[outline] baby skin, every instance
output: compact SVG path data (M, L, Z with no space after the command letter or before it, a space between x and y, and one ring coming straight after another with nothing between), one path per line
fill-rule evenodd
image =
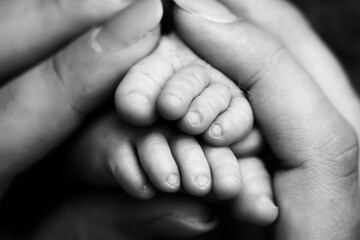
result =
M277 218L278 210L274 204L270 177L261 161L252 156L261 149L262 139L257 129L253 127L253 115L249 104L240 88L222 74L200 59L178 39L175 33L162 38L156 50L150 55L132 67L116 91L115 104L119 114L109 113L103 118L97 119L81 137L75 148L81 157L86 153L86 160L93 162L89 168L86 163L81 163L82 174L100 176L119 185L132 196L143 199L151 198L155 193L155 189L168 193L175 192L183 188L187 193L197 196L205 196L211 191L221 200L233 200L236 215L262 225L270 224ZM177 120L178 131L172 122L158 120L158 114L167 120ZM192 135L202 135L201 141ZM129 123L143 127L130 126ZM92 176L86 179L97 179ZM103 136L100 140L97 136Z
M149 126L158 120L158 114L166 120L176 121L179 129L183 132L192 136L201 134L203 143L216 147L228 147L234 145L234 157L253 155L259 151L262 144L259 131L253 129L253 114L249 103L241 90L225 76L215 69L201 60L173 34L162 37L158 47L153 53L132 67L117 89L115 97L115 104L120 117L125 121L133 125ZM221 194L217 194L220 198L227 199L237 195L240 188L239 182L240 178L238 168L230 164L224 164L225 168L219 169L211 165L191 177L198 180L197 176L206 176L206 180L212 178L207 170L230 172L235 169L232 180L222 174L222 180L227 179L227 184L223 184L223 189L234 187L221 198ZM202 187L202 191L198 192L188 184L184 184L185 189L196 195L207 193L211 186ZM158 171L158 176L168 176L172 174ZM188 166L186 172L194 172L194 166ZM190 175L180 172L183 178ZM153 169L161 169L160 165ZM153 164L154 160L148 160ZM242 147L247 144L248 148Z

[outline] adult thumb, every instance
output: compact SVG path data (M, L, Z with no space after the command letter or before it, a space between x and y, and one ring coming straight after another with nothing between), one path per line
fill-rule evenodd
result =
M116 87L131 66L151 52L155 48L160 37L160 30L159 25L163 11L160 0L139 0L118 14L100 28L92 30L72 43L54 57L42 63L33 69L14 79L2 88L1 97L3 106L0 110L0 143L1 148L0 155L1 162L0 179L10 179L36 161L44 156L74 131L89 113L112 97Z
M357 162L358 147L356 133L330 103L313 79L278 40L263 30L248 22L241 20L217 1L201 0L196 1L175 0L178 6L174 13L176 27L181 36L193 50L208 62L224 73L249 92L249 100L256 119L271 149L277 158L282 169L275 176L275 192L280 209L277 234L280 239L328 239L341 231L341 239L354 239L358 220L358 203ZM342 219L341 223L336 219Z
M26 1L18 0L6 0L0 2L0 41L2 46L0 49L0 83L4 80L8 80L15 75L18 75L25 70L53 54L66 44L93 26L102 23L106 20L125 8L129 4L131 0L107 0L103 1L93 0L78 1L66 0L59 1L55 0L41 1L43 0L30 0Z

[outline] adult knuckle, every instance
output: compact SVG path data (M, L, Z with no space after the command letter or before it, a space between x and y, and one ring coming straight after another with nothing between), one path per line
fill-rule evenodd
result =
M286 47L280 42L276 41L272 41L274 46L268 57L265 59L266 65L265 63L265 68L269 66L272 66L277 65L286 61L287 61L288 57L288 51Z
M88 113L86 109L82 104L88 95L90 91L90 86L88 86L81 81L75 81L76 77L72 69L64 58L58 57L60 58L54 58L50 60L46 63L46 70L53 80L50 84L53 84L56 89L56 94L60 101L67 105L76 115L82 116Z

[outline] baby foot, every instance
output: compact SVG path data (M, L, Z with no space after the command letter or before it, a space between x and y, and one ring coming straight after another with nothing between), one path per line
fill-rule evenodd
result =
M168 120L178 120L179 127L186 133L193 135L203 134L203 139L208 143L215 146L227 146L244 138L251 131L253 124L253 116L251 108L246 98L240 88L218 71L198 58L194 53L181 42L176 35L163 36L157 49L150 55L141 61L132 68L120 84L115 94L115 103L120 116L129 123L142 126L150 125L156 121L159 112L162 117Z

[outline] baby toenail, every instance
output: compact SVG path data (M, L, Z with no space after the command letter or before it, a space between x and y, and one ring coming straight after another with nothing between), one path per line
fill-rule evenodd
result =
M214 138L218 139L223 137L223 129L221 125L216 123L212 125L209 131L210 136Z
M143 186L140 191L145 193L153 191L152 190L152 188L150 184L147 184L143 185Z
M199 113L201 112L196 111L193 111L189 112L189 114L188 119L190 124L194 127L198 126L202 123L203 119L203 116Z
M171 188L173 189L177 189L180 185L180 179L178 174L173 174L169 176L168 176L166 180L167 185Z
M203 174L202 175L198 175L194 180L196 185L202 190L205 190L210 184L210 179L207 175Z

